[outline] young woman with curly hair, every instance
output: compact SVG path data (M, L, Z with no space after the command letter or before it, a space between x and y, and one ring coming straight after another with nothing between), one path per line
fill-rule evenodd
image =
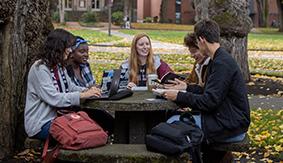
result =
M57 115L58 108L67 108L71 106L75 106L80 105L80 100L93 96L101 96L100 90L94 87L88 89L83 87L76 86L71 80L67 74L65 67L66 61L72 51L71 48L76 40L72 34L62 29L56 29L50 32L38 57L39 59L31 66L28 76L28 78L25 111L25 130L29 137L40 139L46 139L48 135L50 126L53 120Z

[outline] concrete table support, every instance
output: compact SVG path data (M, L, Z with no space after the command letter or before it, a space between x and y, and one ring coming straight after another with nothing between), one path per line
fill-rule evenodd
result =
M163 99L157 98L150 92L146 91L142 91L138 92L134 92L133 96L120 100L115 101L105 100L89 100L84 103L83 106L89 109L98 109L96 108L104 109L115 114L114 143L133 144L143 144L146 133L148 133L152 127L158 124L158 123L166 120L168 110L176 109L177 105L175 103Z

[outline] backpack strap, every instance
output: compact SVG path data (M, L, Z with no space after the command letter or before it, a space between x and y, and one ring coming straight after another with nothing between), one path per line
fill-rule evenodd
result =
M49 144L49 141L50 137L49 139L50 135L48 133L47 139L45 141L42 155L42 159L45 160L48 148Z
M47 156L48 148L50 140L51 139L50 134L49 134L44 144L43 152L42 155L42 159L44 160L50 160L48 161L45 162L52 162L54 161L49 161L51 160L55 160L57 157L60 151L60 145L58 144L52 149L51 149L50 153L51 151L51 155L49 156Z

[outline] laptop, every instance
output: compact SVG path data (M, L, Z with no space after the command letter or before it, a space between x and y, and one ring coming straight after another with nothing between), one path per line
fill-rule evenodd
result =
M88 99L98 99L100 100L105 99L105 100L114 95L117 94L119 87L121 71L120 69L114 69L112 70L104 70L103 73L101 84L101 90L102 92L100 97L93 96Z

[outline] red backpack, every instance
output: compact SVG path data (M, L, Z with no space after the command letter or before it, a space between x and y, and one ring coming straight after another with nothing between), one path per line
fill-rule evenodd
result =
M51 155L47 155L47 153L49 142L49 138L46 140L43 151L42 157L45 162L54 162L54 161L59 153L60 148L75 150L78 150L88 148L96 147L105 145L107 142L108 136L106 132L94 121L88 116L86 112L80 111L76 113L74 112L62 115L62 116L55 118L51 124L49 131L52 137L58 141L59 145L52 149Z
M88 116L86 112L80 111L79 112L66 114L56 118L54 120L52 123L49 131L53 138L57 140L61 146L61 148L75 150L101 146L106 144L108 136L106 132L95 122Z

